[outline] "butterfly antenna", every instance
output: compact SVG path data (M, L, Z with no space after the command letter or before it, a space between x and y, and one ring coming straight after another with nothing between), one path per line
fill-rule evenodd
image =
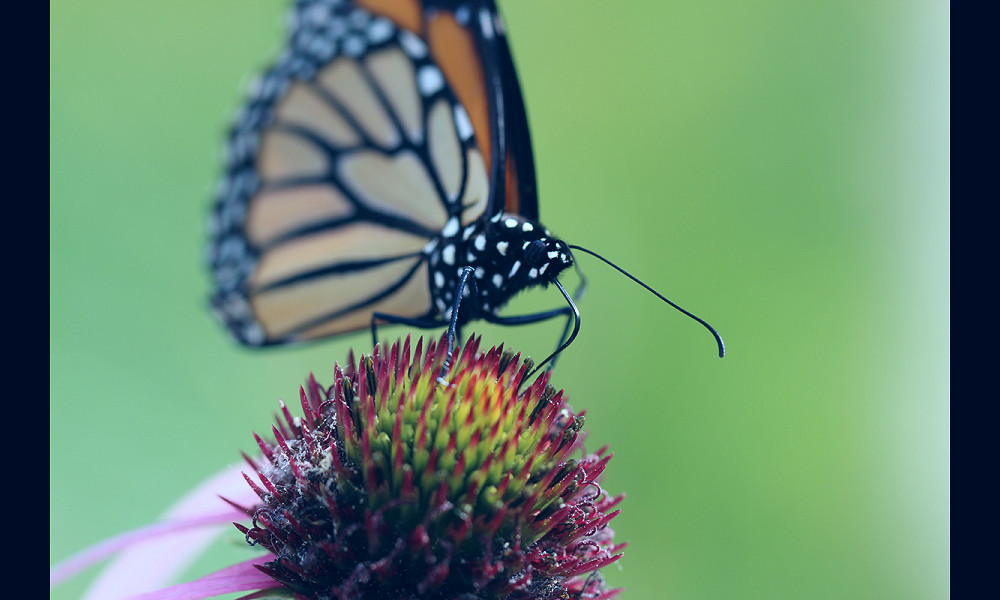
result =
M655 290L609 260L598 254L585 248L576 245L568 244L571 249L582 251L599 259L612 267L656 296L679 311L700 323L710 331L714 337L717 343L720 358L725 355L725 347L724 342L718 332L710 325L702 319L682 308L675 303L666 298Z
M522 381L527 381L547 363L551 361L570 345L578 335L581 323L581 318L579 310L571 296L560 282L556 278L553 281L566 300L573 314L574 323L574 327L572 332L566 341L562 344L551 354L534 367Z

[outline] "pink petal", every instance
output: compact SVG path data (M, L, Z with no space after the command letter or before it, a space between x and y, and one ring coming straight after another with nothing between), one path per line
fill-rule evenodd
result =
M192 582L184 583L133 597L133 600L198 600L223 594L280 587L273 579L256 569L254 565L262 564L268 560L270 556L264 556L226 567Z
M246 517L218 497L223 496L238 504L252 506L259 500L245 483L241 472L245 465L240 464L231 467L207 480L186 495L164 514L163 522L115 537L70 558L50 571L50 585L119 550L125 551L103 571L84 596L84 600L116 600L140 593L160 588L169 583L195 560L223 529L222 524Z
M133 530L103 541L68 558L50 569L50 587L55 585L91 565L135 544L172 533L190 529L231 522L245 515L230 507L226 512L183 520L163 522Z

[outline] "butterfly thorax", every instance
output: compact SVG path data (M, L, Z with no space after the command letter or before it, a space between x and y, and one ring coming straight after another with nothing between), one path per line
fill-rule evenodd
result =
M475 285L465 285L458 321L465 322L491 314L495 315L514 295L530 287L547 285L572 264L573 258L567 245L538 223L519 216L501 214L488 221L479 220L453 235L443 235L435 245L429 259L431 274L431 294L434 299L434 307L440 318L449 319L462 274L467 266L473 267L469 279Z

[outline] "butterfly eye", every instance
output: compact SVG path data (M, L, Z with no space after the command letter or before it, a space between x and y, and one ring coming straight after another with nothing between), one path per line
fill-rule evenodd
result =
M524 251L525 262L532 265L537 265L545 261L546 255L546 247L544 243L538 240L531 241L525 248Z

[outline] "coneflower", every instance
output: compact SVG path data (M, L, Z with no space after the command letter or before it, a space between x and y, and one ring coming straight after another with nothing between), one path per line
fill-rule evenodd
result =
M574 414L563 393L548 385L548 373L525 382L532 363L500 347L479 353L479 338L469 339L444 373L445 343L411 344L408 340L334 367L332 386L322 387L312 375L300 392L302 416L294 416L285 403L269 437L254 436L261 453L258 458L244 457L254 472L245 477L257 500L229 501L247 520L236 524L250 545L263 547L267 554L190 583L147 594L143 598L202 598L222 592L247 591L254 597L279 595L318 600L606 599L621 592L607 589L598 570L619 559L624 544L615 545L609 524L622 497L609 497L597 482L611 456L605 447L587 454L582 441L583 412Z

